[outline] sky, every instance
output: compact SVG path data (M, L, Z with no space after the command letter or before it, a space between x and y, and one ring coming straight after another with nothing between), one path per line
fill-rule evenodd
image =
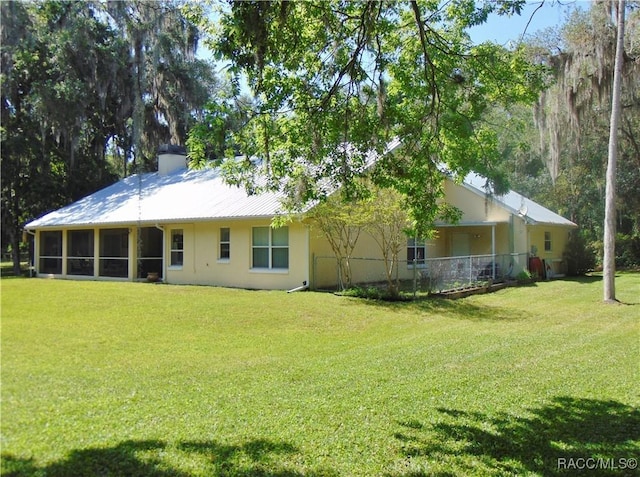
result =
M473 28L470 32L472 40L476 43L480 43L484 41L492 41L506 46L509 41L518 41L523 33L530 35L547 28L564 24L569 12L575 8L588 9L591 2L587 0L534 0L527 0L527 3L520 16L516 15L509 17L494 14L489 17L487 23Z

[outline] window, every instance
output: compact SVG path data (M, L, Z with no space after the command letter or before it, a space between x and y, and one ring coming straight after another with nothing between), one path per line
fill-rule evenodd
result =
M62 231L44 231L40 233L40 242L39 246L40 250L39 265L39 273L56 274L62 274Z
M183 229L175 229L171 231L171 236L170 265L176 267L180 267L183 265L184 251Z
M545 252L548 252L552 250L551 232L545 231L544 234L544 248Z
M93 276L94 272L94 230L72 230L67 233L67 274L74 275L78 275Z
M407 247L407 261L409 266L412 266L414 259L417 266L425 266L426 250L426 245L424 241L415 239L409 237Z
M254 227L252 233L252 268L280 269L288 269L289 260L288 227L282 227L275 229L268 227Z
M230 260L230 228L224 227L219 229L219 254L218 258L221 260Z

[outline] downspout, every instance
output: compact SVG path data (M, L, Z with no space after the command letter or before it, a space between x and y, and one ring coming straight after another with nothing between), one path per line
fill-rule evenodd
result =
M309 282L305 281L304 281L302 286L297 287L287 291L287 293L291 293L308 289L309 287L307 283Z
M291 293L305 290L309 289L310 285L309 276L310 278L310 234L309 227L305 225L305 233L306 239L305 243L306 267L305 273L306 279L302 281L302 285L294 288L287 291L287 293Z
M165 228L163 227L158 224L153 225L159 230L162 231L162 238L163 236L162 243L162 281L167 284L166 269L166 264L165 257L166 253L165 238Z

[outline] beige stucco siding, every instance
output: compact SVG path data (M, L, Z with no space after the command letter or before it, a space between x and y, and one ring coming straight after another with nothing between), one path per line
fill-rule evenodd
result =
M253 268L252 259L252 227L270 227L270 220L256 219L254 220L235 220L186 224L172 224L166 227L166 237L171 237L171 230L182 229L184 234L184 257L182 266L172 266L167 262L166 281L170 283L199 284L260 289L291 289L302 285L308 278L308 235L306 226L297 222L289 223L288 250L289 268ZM223 226L230 229L230 255L228 259L219 259L220 230ZM165 242L165 256L170 258L170 246L168 238Z
M483 197L461 185L455 183L446 179L444 188L447 203L460 209L463 213L461 222L508 222L510 213L502 207L498 206L490 197Z
M570 229L568 227L547 225L528 225L528 235L530 247L530 251L535 250L537 256L546 262L547 268L551 268L552 274L562 274L566 273L566 264L563 257L569 237ZM546 238L545 240L546 233L549 240L547 247L550 245L550 249L547 250L545 246Z
M363 230L359 235L350 260L350 267L353 283L369 283L382 282L386 280L385 264L382 251L379 244L370 234ZM318 288L335 287L338 280L337 262L329 243L319 229L312 226L310 232L311 269L312 273L311 279L312 287ZM404 238L398 257L398 263L394 272L400 279L411 279L414 275L413 263L407 262L407 238ZM437 245L435 241L428 241L426 245L428 259Z

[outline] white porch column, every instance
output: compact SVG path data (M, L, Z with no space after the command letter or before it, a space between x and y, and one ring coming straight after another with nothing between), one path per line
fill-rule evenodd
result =
M494 223L491 227L492 235L491 233L491 237L492 245L491 243L492 257L492 277L495 281L496 275L495 277L496 271L496 265L495 261L496 255L495 243L496 226Z
M66 276L68 272L67 267L68 255L67 251L68 245L68 229L63 229L61 233L62 237L61 238L61 244L62 248L61 252L62 258L62 263L61 272L62 276Z
M128 274L127 279L130 281L134 281L137 279L138 265L138 253L139 253L137 245L139 239L138 234L140 233L140 229L136 227L130 226L128 229Z

